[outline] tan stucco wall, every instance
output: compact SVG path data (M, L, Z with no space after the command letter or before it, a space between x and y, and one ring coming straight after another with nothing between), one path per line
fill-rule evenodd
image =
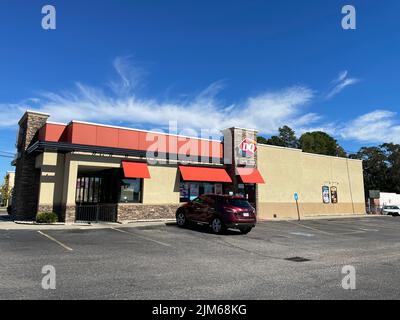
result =
M15 184L15 172L7 172L8 180L8 186L9 190L13 189Z
M259 217L263 219L279 218L297 218L297 211L294 196L295 191L299 194L299 207L301 216L360 214L365 213L363 178L362 163L361 161L303 153L301 150L289 149L263 145L259 145L258 152L258 167L267 184L258 186L258 205ZM338 189L338 204L323 204L322 197L322 189L325 185L330 187L335 185Z
M105 157L82 154L68 154L64 155L55 153L45 152L37 157L36 162L36 168L41 169L41 174L39 200L39 205L51 205L56 204L71 205L75 205L76 193L76 186L78 171L83 168L103 169L108 168L120 168L123 158L119 157ZM179 204L179 180L178 169L176 165L163 165L159 166L149 166L151 179L144 179L143 184L143 204Z
M8 190L12 190L14 188L15 182L15 172L12 172L10 171L6 173L5 181L7 181L8 185ZM7 206L11 205L11 198L4 203L4 205L7 207ZM0 207L1 205L2 207L3 203L0 202ZM0 180L0 184L2 183Z
M293 194L298 191L300 199L299 203L301 216L365 213L362 162L353 160L307 154L297 150L259 145L258 150L258 167L267 184L258 186L258 210L260 219L271 219L275 215L279 218L297 218L297 212ZM46 152L36 158L36 168L41 168L39 205L75 205L76 182L79 168L120 168L123 157L104 157L87 154L61 154ZM143 183L143 204L153 205L170 204L179 204L179 177L177 165L149 165L151 179L145 179ZM322 204L322 189L324 185L337 187L339 204Z
M143 186L143 204L179 204L180 199L178 167L176 166L149 166L149 170L151 179L144 179Z
M41 169L40 179L39 196L39 205L60 205L62 200L62 189L64 170L64 155L53 152L46 152L36 157L36 168Z

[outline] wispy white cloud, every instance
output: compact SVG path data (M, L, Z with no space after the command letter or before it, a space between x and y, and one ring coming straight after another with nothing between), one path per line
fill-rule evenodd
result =
M218 95L224 87L224 80L213 83L195 96L159 101L153 98L144 98L137 95L135 89L140 83L139 79L143 76L143 72L134 65L130 64L130 58L115 58L114 67L120 80L112 82L112 92L77 82L72 90L61 92L43 92L34 100L30 100L30 105L20 104L13 105L7 104L0 105L3 116L0 122L0 126L5 127L15 125L24 110L28 108L43 112L49 113L53 121L68 122L73 119L78 120L151 127L166 127L170 121L176 121L181 128L187 127L197 129L221 129L231 126L240 126L258 129L265 134L274 133L278 127L287 124L295 128L313 123L320 119L319 115L306 112L306 106L314 96L313 90L304 86L294 86L275 91L268 91L249 97L241 102L230 104L224 104L218 99Z
M142 68L134 64L131 57L116 58L113 64L118 78L110 83L110 87L104 88L94 87L78 82L70 90L59 92L42 92L36 97L27 99L19 103L0 103L0 129L14 128L24 111L28 109L49 113L52 121L68 122L72 120L79 120L157 129L168 127L170 121L176 122L179 129L190 128L199 131L203 129L211 129L215 132L226 127L237 126L258 129L263 135L276 134L277 128L288 124L299 135L307 131L324 131L340 139L363 142L400 142L400 124L396 113L386 110L377 110L358 117L344 124L325 121L323 115L307 111L308 106L315 97L315 91L305 86L293 86L277 90L267 90L235 103L226 104L217 97L225 87L225 81L216 81L195 95L180 94L174 99L168 98L160 99L141 97L138 93L138 88L142 85L145 72ZM332 83L336 87L330 92L331 97L350 85L360 80L348 77L348 72L343 70Z
M330 99L332 98L344 90L345 88L355 84L359 82L360 80L356 78L352 78L348 77L348 71L346 70L340 72L336 79L332 81L333 87L330 91L326 96L326 99Z
M23 102L19 104L14 104L0 103L0 128L6 128L12 126L16 126L23 112L27 109L28 109L28 106L24 106Z
M375 111L364 114L345 124L338 132L343 139L360 141L361 142L369 142L380 143L387 142L400 143L400 122L397 117L397 113L386 110L375 110Z
M113 66L117 74L117 80L110 81L109 85L116 95L125 95L132 94L134 90L141 86L144 78L147 73L145 69L136 63L132 55L128 55L126 56L122 56L115 58L113 62Z
M336 84L341 82L345 80L347 78L348 72L347 70L343 70L345 71L341 71L335 80L331 81Z

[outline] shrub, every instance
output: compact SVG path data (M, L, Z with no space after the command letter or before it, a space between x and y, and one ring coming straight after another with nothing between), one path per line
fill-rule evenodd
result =
M41 212L37 214L36 218L36 222L41 223L54 223L58 221L58 217L56 213L52 212Z

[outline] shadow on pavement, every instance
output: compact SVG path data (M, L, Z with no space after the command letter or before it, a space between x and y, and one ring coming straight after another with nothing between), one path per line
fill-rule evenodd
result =
M207 225L198 224L192 223L188 225L183 228L178 227L176 223L172 224L171 222L171 224L167 224L168 227L172 227L178 229L189 230L205 234L212 234L214 235L211 228ZM220 234L222 236L238 236L243 234L238 230L227 229L224 233Z
M6 212L0 211L0 222L7 222L12 221L11 215L10 217Z

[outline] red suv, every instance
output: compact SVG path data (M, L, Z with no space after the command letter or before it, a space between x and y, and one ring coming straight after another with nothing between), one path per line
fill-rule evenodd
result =
M222 233L229 228L239 229L244 234L248 234L257 223L256 215L256 211L245 198L236 196L227 196L211 194L205 194L181 206L176 213L176 219L178 227L183 227L192 222L210 225L214 233Z

